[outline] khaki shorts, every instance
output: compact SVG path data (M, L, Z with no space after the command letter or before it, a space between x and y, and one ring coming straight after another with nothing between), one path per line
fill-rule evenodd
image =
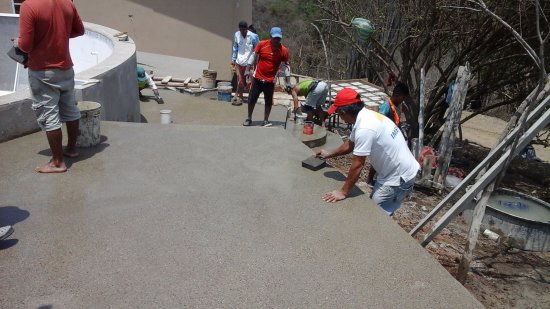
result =
M72 121L80 119L80 112L77 105L74 88L74 72L72 68L67 70L55 69L50 69L38 71L28 69L29 82L33 101L32 108L35 112L38 124L43 131L51 131L61 128L63 122Z

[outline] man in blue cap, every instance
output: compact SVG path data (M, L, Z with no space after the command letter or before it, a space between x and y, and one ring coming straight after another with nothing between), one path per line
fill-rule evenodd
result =
M243 126L250 126L252 123L252 116L255 105L259 97L260 93L264 93L265 106L263 126L270 126L269 117L273 102L273 97L275 82L275 78L281 65L285 66L285 74L286 84L290 85L290 76L289 53L287 48L281 44L282 34L281 28L277 27L273 27L270 32L271 39L260 42L256 47L253 55L250 57L245 74L253 76L252 84L248 101L248 116L244 121ZM251 73L251 67L255 67L254 74Z

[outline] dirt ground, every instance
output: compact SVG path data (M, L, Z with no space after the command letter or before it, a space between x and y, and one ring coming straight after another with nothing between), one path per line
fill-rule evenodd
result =
M467 281L465 287L482 303L488 308L550 308L550 253L531 252L514 249L501 242L496 242L480 235ZM468 141L456 143L453 158L466 173L475 167L486 155L495 142L505 123L498 119L485 116L480 117L476 116L463 127L464 138ZM537 149L537 156L548 162L540 162L517 159L513 161L502 186L532 195L544 200L550 202L550 157L550 149ZM469 228L461 217L456 217L426 248L452 275L456 275L461 255L464 249ZM444 195L437 192L416 187L412 197L403 203L402 207L395 213L394 218L402 228L408 232L437 205ZM328 163L346 174L351 161L351 155L330 159ZM359 187L366 188L364 184L366 176L365 168L358 183ZM419 240L431 226L429 223L417 236ZM343 136L346 132L340 132ZM437 217L431 224L437 221Z

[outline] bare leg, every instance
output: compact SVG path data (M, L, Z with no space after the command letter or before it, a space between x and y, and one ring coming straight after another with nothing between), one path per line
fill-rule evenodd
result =
M246 119L252 119L253 111L256 104L256 100L253 101L249 99L248 106L248 118Z
M314 113L314 111L312 110L308 110L307 112L307 116L306 121L313 121Z
M272 108L273 102L274 88L274 84L270 84L268 87L267 85L264 91L265 108L264 113L264 121L268 121L269 120L269 116Z
M326 115L324 110L323 110L321 106L317 106L317 115L321 123L321 126L324 126L325 124Z
M76 150L76 144L77 138L79 134L79 120L77 119L78 120L70 121L66 122L68 136L68 140L67 145L64 151L65 156L73 158L78 156L79 154Z
M63 160L62 133L61 129L51 131L47 131L46 133L49 145L52 152L52 160L48 163L44 165L37 167L35 170L40 173L57 173L66 172L67 168Z

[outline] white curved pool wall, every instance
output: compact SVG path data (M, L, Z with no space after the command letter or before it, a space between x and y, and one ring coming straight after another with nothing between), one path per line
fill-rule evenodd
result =
M140 122L140 112L137 81L135 70L137 65L135 43L130 39L126 41L119 41L114 35L120 31L95 24L85 23L86 33L84 37L76 38L70 40L71 55L74 63L76 86L76 96L78 101L94 101L102 104L101 119L112 121ZM0 52L0 71L2 72L0 82L0 100L0 142L38 131L35 115L31 108L30 90L28 88L27 72L20 67L16 70L17 65L6 56L5 52ZM18 37L18 16L11 14L0 14L0 48L7 51L10 43L9 37ZM17 75L17 83L14 82Z
M84 35L70 40L70 51L74 66L73 68L75 73L79 73L98 65L113 54L114 42L103 34L86 28L85 34Z

